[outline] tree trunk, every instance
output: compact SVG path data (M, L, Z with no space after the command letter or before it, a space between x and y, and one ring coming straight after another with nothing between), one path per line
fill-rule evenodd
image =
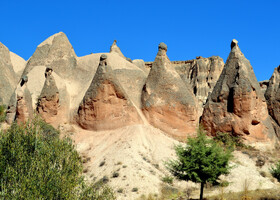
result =
M204 183L202 181L200 191L200 200L203 200L203 195Z

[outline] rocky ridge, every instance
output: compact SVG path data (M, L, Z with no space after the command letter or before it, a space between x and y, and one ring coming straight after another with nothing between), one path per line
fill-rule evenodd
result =
M71 44L64 33L57 33L41 43L27 62L8 50L4 45L0 46L0 68L3 73L0 74L0 102L8 105L6 121L10 124L15 120L20 123L32 118L34 111L49 123L70 135L74 140L80 153L91 160L84 164L87 170L85 174L90 180L92 176L98 180L105 176L110 176L109 184L118 190L121 186L126 188L122 194L117 194L119 199L134 199L142 193L158 192L164 176L169 176L163 165L164 159L174 156L173 144L179 142L175 139L181 139L193 134L200 120L207 130L214 135L217 130L244 137L249 144L268 144L266 148L273 148L279 134L278 114L279 106L278 102L279 72L278 66L269 82L260 83L261 88L254 75L252 67L240 50L236 41L233 40L231 52L225 66L223 60L217 56L208 58L198 57L194 60L180 61L170 61L166 54L168 47L164 44L160 44L158 54L153 62L148 62L138 59L132 61L124 56L115 41L109 53L97 53L79 57L75 53ZM275 184L260 175L258 169L252 168L255 162L250 160L250 167L236 163L239 167L229 177L235 177L232 189L240 184L240 170L246 171L246 175L253 171L252 177L258 176L258 180L267 183L260 188L273 188ZM119 179L110 177L116 170L121 174ZM242 157L242 163L251 158L246 158L239 152L237 156ZM139 188L139 194L132 192L133 187ZM98 166L105 160L105 167Z

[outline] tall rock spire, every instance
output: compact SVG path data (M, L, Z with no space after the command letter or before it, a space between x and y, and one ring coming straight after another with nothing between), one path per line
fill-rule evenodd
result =
M142 109L149 122L154 126L166 132L172 136L180 138L184 138L191 134L195 133L198 125L197 100L191 91L190 86L183 81L172 65L167 55L167 45L161 42L158 47L158 52L142 91Z
M59 104L59 91L56 85L55 79L54 78L52 74L53 70L52 68L48 67L47 66L45 73L45 77L46 79L42 90L40 95L38 99L37 107L37 111L42 117L42 118L48 122L51 122L51 119L57 115L58 114Z
M130 100L113 72L111 68L107 63L107 56L103 53L100 58L100 62L95 75L82 101L79 106L78 111L77 121L83 128L91 130L100 130L113 129L133 124L138 124L142 122L138 114L136 109Z
M227 132L235 135L239 135L251 141L265 141L275 138L275 133L268 115L267 107L264 96L261 90L250 63L245 57L239 48L237 40L233 39L231 43L231 51L225 65L220 77L215 86L213 91L209 97L204 109L201 122L209 133L215 134L218 132Z

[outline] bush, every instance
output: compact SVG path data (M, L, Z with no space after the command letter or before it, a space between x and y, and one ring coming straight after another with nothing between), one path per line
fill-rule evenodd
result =
M224 146L232 148L241 147L245 147L245 146L242 141L242 138L239 136L234 136L229 133L218 132L213 138L215 141L219 143L224 145Z
M169 176L166 176L162 178L162 181L168 184L172 185L173 183L173 177Z
M278 180L279 183L280 181L280 162L279 160L277 164L276 162L276 165L271 167L270 170L270 174L271 172L272 176Z
M41 120L37 119L24 125L18 125L15 123L5 132L0 132L0 199L87 199L95 199L96 193L100 194L109 195L108 188L100 185L90 185L86 184L82 175L82 161L72 142L69 138L59 139L59 132L52 127ZM83 198L89 196L95 198ZM104 199L112 199L110 195L109 197ZM97 192L100 188L101 192Z
M0 123L4 122L6 118L6 106L4 105L0 105Z

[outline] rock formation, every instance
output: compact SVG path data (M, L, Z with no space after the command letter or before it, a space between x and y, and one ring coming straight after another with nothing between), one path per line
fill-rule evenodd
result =
M42 117L46 122L50 122L53 120L50 120L56 116L57 116L59 107L59 91L56 85L55 79L54 78L52 74L53 70L54 69L47 67L45 73L45 78L46 78L44 86L40 95L38 99L37 107L37 111Z
M107 65L107 57L104 53L100 57L100 62L95 75L79 107L78 112L77 121L83 128L91 130L102 130L113 129L133 124L142 123L142 122L136 109L128 97L109 65Z
M145 72L146 75L147 73L147 76L150 70L150 68L146 66L144 60L138 59L136 59L131 62L136 65L138 67Z
M278 137L280 137L280 94L280 64L274 71L268 83L267 89L265 93L265 97L267 101L268 109L269 113L273 120L273 125Z
M264 95L266 91L268 86L269 82L268 80L263 80L265 81L260 81L259 83L261 90L263 93Z
M270 139L275 139L275 133L272 127L271 121L270 121L264 96L261 90L249 61L244 56L240 49L236 40L233 40L231 44L231 51L221 75L205 106L201 121L206 130L212 134L219 132L225 132L241 136L251 141L266 141Z
M18 80L17 80L15 72L14 72L10 56L10 52L8 48L1 43L0 44L0 103L7 105L16 87Z
M118 42L115 40L114 41L110 48L110 53L113 53L111 52L116 53L121 57L125 59L127 59L122 53L120 49L117 45L116 43Z
M27 76L23 76L20 82L10 100L10 102L6 112L7 112L6 121L9 125L10 124L15 120L19 123L24 123L33 118L32 98L31 97L30 93L26 85L28 78Z
M38 46L36 50L32 56L28 61L25 69L22 75L27 75L33 68L41 66L52 67L55 72L62 78L69 78L75 76L74 70L77 66L77 57L67 37L64 33L60 32L50 37Z
M172 64L180 75L182 79L187 83L185 84L190 84L192 89L193 94L195 95L198 101L199 105L199 115L201 116L202 112L208 96L212 91L223 69L224 65L223 59L217 56L213 56L208 58L198 57L196 59L188 61L173 61Z
M191 91L190 86L183 82L179 75L174 68L166 54L167 50L167 46L163 43L159 43L158 52L142 91L142 109L149 122L154 126L166 132L175 137L184 138L188 135L195 133L198 124L197 102Z

